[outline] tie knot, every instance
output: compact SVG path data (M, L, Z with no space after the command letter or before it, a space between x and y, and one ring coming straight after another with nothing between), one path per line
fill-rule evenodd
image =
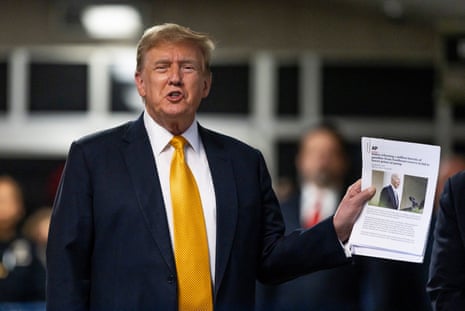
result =
M171 139L170 144L177 150L179 150L183 151L184 149L185 144L186 146L187 141L183 136L175 136Z

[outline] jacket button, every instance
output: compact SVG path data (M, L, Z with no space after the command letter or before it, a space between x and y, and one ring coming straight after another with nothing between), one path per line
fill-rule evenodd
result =
M167 280L169 284L173 284L175 282L175 278L174 275L169 275L167 279Z

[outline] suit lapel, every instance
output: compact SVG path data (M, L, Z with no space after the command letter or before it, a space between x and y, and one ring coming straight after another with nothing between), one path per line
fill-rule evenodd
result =
M237 211L238 207L234 174L231 161L221 142L213 136L210 132L199 126L199 132L204 145L210 169L214 186L216 199L217 219L216 263L215 280L215 297L218 292L226 269L231 251L237 224Z
M145 222L163 257L166 263L174 275L175 271L174 257L171 244L165 208L157 171L153 154L148 137L143 123L143 119L141 116L138 120L131 124L123 138L124 142L122 150L123 154L138 201L138 205L144 217Z

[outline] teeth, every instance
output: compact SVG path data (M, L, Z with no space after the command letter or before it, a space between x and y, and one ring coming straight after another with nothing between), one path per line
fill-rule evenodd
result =
M173 92L168 95L172 97L178 96L182 93L179 92Z

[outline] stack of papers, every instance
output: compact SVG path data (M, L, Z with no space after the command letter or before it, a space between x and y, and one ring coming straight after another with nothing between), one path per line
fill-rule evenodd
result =
M352 254L419 263L423 262L433 208L440 158L440 146L363 137L361 142L363 167L362 174L362 189L372 186L376 186L376 194L366 205L355 224L349 240L349 244Z

